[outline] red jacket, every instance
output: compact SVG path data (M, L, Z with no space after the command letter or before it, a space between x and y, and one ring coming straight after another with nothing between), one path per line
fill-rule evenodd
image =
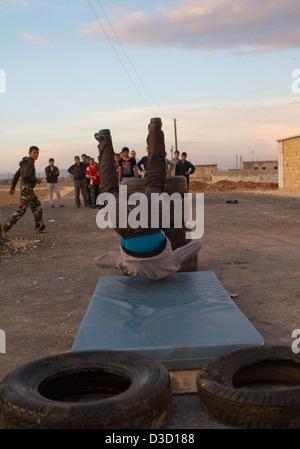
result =
M86 176L97 176L97 178L95 179L90 179L90 184L93 185L99 185L99 177L97 169L97 165L93 165L95 166L88 166L86 170Z

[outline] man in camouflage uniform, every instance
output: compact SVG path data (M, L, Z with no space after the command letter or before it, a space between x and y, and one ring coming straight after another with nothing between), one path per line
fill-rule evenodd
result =
M18 181L21 177L20 200L17 211L13 214L1 228L3 237L7 238L7 233L19 220L25 213L28 207L29 207L34 216L35 222L35 233L41 233L50 232L45 230L45 225L42 219L43 210L40 202L34 192L34 188L36 185L41 183L41 179L36 178L35 166L34 164L39 155L39 148L33 146L29 148L29 157L24 157L20 163L20 167L14 176L9 194L12 195L15 193L15 188Z

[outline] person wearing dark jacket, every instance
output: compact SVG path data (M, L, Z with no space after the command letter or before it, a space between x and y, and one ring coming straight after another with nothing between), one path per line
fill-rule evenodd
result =
M142 172L144 177L148 176L147 175L147 167L149 156L149 150L147 146L146 152L147 150L147 155L143 156L137 164L138 169Z
M41 204L34 192L35 184L40 184L42 180L36 177L35 162L38 158L39 154L39 148L35 146L29 147L29 157L24 157L20 163L20 167L15 174L13 178L11 188L8 194L13 195L15 192L15 188L19 179L21 184L20 193L20 200L17 211L13 214L1 228L3 237L7 238L7 233L19 220L25 213L28 207L29 207L34 216L35 222L35 233L43 233L48 232L42 219L43 211Z
M69 166L68 172L73 175L74 179L75 199L76 207L80 207L81 206L80 197L80 190L84 201L85 207L88 207L89 205L88 195L86 185L86 166L84 162L80 162L80 160L79 156L74 157L75 163L70 168Z
M187 154L186 152L182 152L181 159L181 160L177 162L175 170L175 175L182 175L186 177L187 181L187 186L189 189L189 176L195 172L195 166L190 162L186 160Z
M54 166L54 160L55 159L51 158L49 160L49 164L45 169L46 180L47 182L49 193L49 202L51 207L54 208L53 193L54 189L55 190L59 206L60 207L65 207L62 203L58 181L59 174L59 170L58 167Z

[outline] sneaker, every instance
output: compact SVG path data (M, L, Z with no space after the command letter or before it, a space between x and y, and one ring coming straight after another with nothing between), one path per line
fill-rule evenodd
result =
M162 123L161 118L157 117L158 118L151 118L150 123L148 127L149 132L151 130L162 129Z
M58 207L64 207L66 206L62 204Z
M55 208L55 206L53 205L51 205L51 208Z
M111 137L110 130L108 129L101 129L97 134L96 132L94 136L97 141L100 142L104 140L112 138Z

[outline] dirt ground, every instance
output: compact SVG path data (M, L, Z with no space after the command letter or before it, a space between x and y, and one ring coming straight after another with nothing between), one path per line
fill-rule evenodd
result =
M34 235L33 215L29 211L9 233L10 242L0 242L1 261L0 266L0 289L1 293L0 328L6 333L6 354L0 354L0 379L16 368L23 364L41 357L71 350L84 314L88 306L100 276L112 276L121 274L114 270L102 270L92 263L95 256L108 250L118 250L118 239L113 230L100 230L96 225L97 210L86 208L75 209L73 189L65 189L64 194L64 208L51 209L47 201L43 202L44 218L50 233L42 235ZM267 192L248 191L244 192L205 192L205 230L202 249L199 254L199 271L213 271L227 291L235 294L234 301L262 336L266 344L281 344L290 346L292 330L300 328L300 302L299 264L300 242L299 236L300 222L300 194L284 194L277 191ZM215 429L230 428L207 414L196 394L174 396L173 414L168 429ZM14 212L15 206L1 206L2 223ZM238 203L226 203L237 199Z

